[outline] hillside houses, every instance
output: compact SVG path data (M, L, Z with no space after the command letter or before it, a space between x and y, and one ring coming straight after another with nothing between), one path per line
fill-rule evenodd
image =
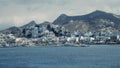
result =
M15 36L14 36L11 34L6 34L8 35L4 34L1 33L0 36L0 47L7 47L8 46L14 45L15 41ZM10 45L10 44L11 44L12 45Z
M13 33L14 34L10 33L0 33L0 47L11 47L15 46L13 47L20 46L41 46L56 45L54 46L69 45L67 44L74 46L74 45L78 45L78 46L82 44L90 44L88 45L93 44L119 44L120 42L120 33L118 32L109 32L111 31L105 32L92 32L94 31L83 32L77 31L77 30L73 32L70 32L63 27L58 25L55 25L51 23L47 22L41 24L37 24L34 21L30 22L30 23L19 28L17 29L20 29L22 33L19 33L22 35L17 35Z

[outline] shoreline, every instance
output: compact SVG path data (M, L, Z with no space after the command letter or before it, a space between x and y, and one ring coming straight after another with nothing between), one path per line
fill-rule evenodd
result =
M120 46L120 44L55 44L51 45L35 45L31 46L27 45L21 46L4 46L0 47L1 48L9 48L22 47L84 47L97 46Z

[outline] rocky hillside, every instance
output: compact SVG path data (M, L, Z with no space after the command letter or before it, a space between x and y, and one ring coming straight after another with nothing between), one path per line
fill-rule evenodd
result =
M58 25L60 25L64 27L70 31L72 32L77 31L85 32L90 31L107 31L116 32L120 31L119 26L120 28L120 16L118 15L117 15L110 13L105 12L103 11L97 10L93 12L92 13L80 16L68 16L65 14L60 15L53 23L53 24Z
M11 27L7 29L0 31L0 33L9 34L14 34L14 35L19 37L20 35L21 37L22 31L19 27L12 26L14 27Z

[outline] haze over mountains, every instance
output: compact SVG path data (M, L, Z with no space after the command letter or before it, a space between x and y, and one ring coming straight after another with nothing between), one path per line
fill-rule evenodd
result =
M66 28L64 29L70 32L79 31L82 33L90 31L93 32L103 31L108 32L118 32L120 31L119 26L120 28L120 16L118 15L117 15L110 13L105 12L103 11L97 10L93 12L85 15L77 16L69 16L65 14L61 14L53 23L46 22L49 23L49 24L44 24L47 26L50 24L51 24L53 25L57 25L61 27L62 27ZM13 27L0 31L3 33L10 33L18 35L18 34L22 34L24 28L25 29L29 29L29 27L34 26L32 27L37 27L41 25L41 24L36 24L36 22L35 21L31 21L31 22L23 26L19 27ZM41 23L43 24L45 23Z

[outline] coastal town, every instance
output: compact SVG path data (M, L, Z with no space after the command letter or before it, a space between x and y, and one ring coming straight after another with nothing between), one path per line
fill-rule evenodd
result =
M20 35L16 35L13 33L8 33L6 32L0 33L0 47L13 47L26 46L30 47L28 46L49 46L47 45L52 46L78 46L100 44L119 44L120 42L120 34L119 32L115 32L115 33L109 31L107 32L93 32L89 31L84 33L82 33L78 31L76 31L72 33L68 31L63 27L56 25L51 24L49 23L45 23L38 25L36 25L32 20L32 22L20 28L20 29L22 33Z

